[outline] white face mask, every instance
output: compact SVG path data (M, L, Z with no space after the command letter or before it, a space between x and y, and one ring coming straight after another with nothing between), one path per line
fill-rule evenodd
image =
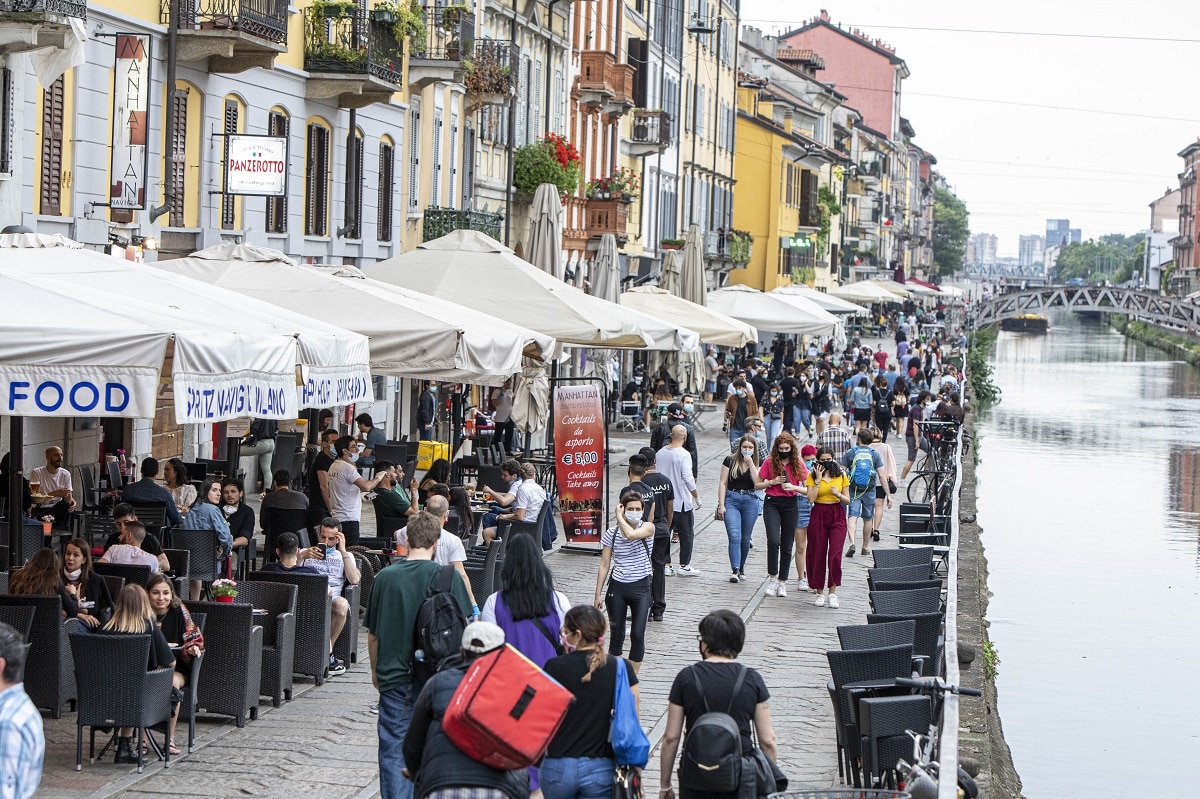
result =
M643 512L639 511L626 510L624 514L627 521L632 524L640 524L643 517Z
M233 514L238 510L238 506L227 504L223 506L223 511L227 514Z
M67 578L72 581L78 580L80 578L82 571L81 569L77 569L73 571L69 571L65 573Z
M353 463L358 461L359 457L358 453L351 453L349 457L349 462Z

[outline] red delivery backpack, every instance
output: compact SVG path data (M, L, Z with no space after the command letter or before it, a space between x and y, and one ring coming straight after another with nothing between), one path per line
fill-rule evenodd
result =
M574 699L574 695L513 647L506 645L475 660L467 670L442 719L442 728L451 741L464 753L476 761L500 770L514 770L537 764L542 758Z

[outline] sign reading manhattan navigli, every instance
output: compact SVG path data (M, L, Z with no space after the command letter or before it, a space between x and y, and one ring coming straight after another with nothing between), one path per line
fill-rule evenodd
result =
M225 193L235 195L274 196L287 196L287 137L260 136L233 134L226 137L226 148Z

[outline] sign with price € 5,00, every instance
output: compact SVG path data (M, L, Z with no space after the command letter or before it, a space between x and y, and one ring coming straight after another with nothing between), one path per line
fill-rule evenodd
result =
M604 456L606 448L606 434L600 386L584 384L580 385L556 386L554 390L554 435L556 459L556 476L565 538L568 543L599 543L603 524Z

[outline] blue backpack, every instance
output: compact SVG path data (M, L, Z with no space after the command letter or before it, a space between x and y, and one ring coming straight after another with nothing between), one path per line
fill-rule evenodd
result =
M867 447L859 446L852 449L853 457L848 471L852 485L865 488L871 484L875 473L874 458L874 451Z

